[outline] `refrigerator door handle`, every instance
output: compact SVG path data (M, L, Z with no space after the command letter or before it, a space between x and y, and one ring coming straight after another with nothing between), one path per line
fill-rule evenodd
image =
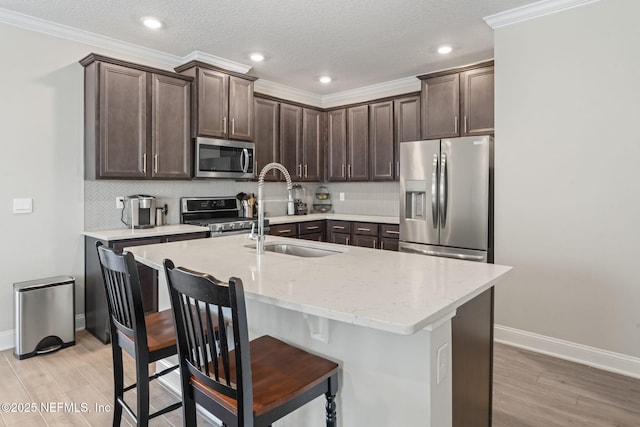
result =
M447 166L447 157L444 152L441 157L440 174L440 180L439 184L440 190L440 201L439 199L440 207L440 220L441 226L443 229L446 225L446 221L448 194Z
M432 177L431 194L432 216L433 228L438 228L438 154L433 154L433 168Z

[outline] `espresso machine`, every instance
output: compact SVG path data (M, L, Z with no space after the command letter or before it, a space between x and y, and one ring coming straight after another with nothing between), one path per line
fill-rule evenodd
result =
M305 194L305 189L299 184L293 184L292 188L294 203L294 215L306 215L308 212L307 203L303 201Z
M151 228L155 227L156 221L156 200L154 196L143 195L139 194L125 197L125 208L127 220L123 221L129 228L140 229Z

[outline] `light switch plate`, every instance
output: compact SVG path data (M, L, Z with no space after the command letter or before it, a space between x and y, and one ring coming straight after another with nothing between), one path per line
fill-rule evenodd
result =
M33 212L33 198L13 198L13 214L24 214Z

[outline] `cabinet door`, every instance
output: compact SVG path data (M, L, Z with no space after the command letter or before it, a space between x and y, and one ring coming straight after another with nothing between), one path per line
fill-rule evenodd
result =
M369 106L369 149L371 161L371 178L374 180L394 180L394 154L395 150L394 145L393 108L393 101L374 103Z
M229 128L228 137L231 139L252 141L253 137L253 85L253 81L248 80L233 76L229 76Z
M291 179L295 181L302 179L302 160L299 154L299 149L302 139L302 108L297 106L281 103L280 106L280 163L284 165L291 175ZM279 176L283 174L278 172Z
M369 179L368 130L368 104L362 106L352 107L347 109L347 127L348 131L347 136L348 158L347 176L350 181L368 181Z
M459 74L454 74L430 78L422 81L422 123L423 139L435 139L459 136Z
M395 179L399 179L400 170L399 172L399 147L402 142L421 140L420 103L420 96L414 96L412 97L402 98L394 101L394 118L396 142L395 149Z
M256 154L256 165L255 170L257 176L266 164L279 161L279 102L260 98L254 98L254 114L255 131L254 138ZM265 180L270 181L276 181L278 178L275 170L270 170L265 176Z
M228 126L228 92L229 76L223 73L217 71L206 69L198 69L198 116L197 135L222 138L226 138Z
M148 168L151 172L151 177L161 179L190 179L192 174L190 127L190 83L184 80L162 75L152 74L152 130L151 135L152 153L151 164Z
M485 135L494 133L494 67L487 67L466 71L461 74L461 109L463 117L462 120L462 135Z
M302 170L303 180L308 181L318 181L322 180L323 172L323 157L322 130L323 126L322 119L322 112L313 109L303 108L303 120L302 129L303 133L302 140Z
M327 138L328 136L327 149L328 153L327 178L330 181L346 181L347 177L346 172L347 162L346 109L340 109L327 112Z
M399 251L399 241L398 239L388 238L380 238L380 249L385 250L395 251Z
M352 246L356 246L377 249L378 241L377 236L373 236L353 234Z
M147 72L107 63L99 63L99 143L98 178L145 178L147 174L147 157L152 154L147 152Z
M347 245L351 244L350 243L350 234L338 233L333 232L329 232L328 235L328 242L333 243Z

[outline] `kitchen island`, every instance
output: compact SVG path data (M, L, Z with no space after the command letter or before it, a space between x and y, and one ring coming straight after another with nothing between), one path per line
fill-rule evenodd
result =
M311 258L268 252L260 256L256 255L255 244L246 234L226 237L167 243L129 248L139 262L160 271L163 258L171 258L176 265L211 274L224 280L234 276L242 278L246 294L251 338L268 334L338 362L341 366L340 387L337 400L339 425L347 427L372 426L422 426L443 427L451 425L451 320L458 307L490 288L509 271L510 267L362 248L281 238L267 239L268 243L280 242L334 250L335 254ZM275 426L292 426L319 427L324 425L323 399L319 399L279 421ZM160 298L160 308L168 308L167 296ZM166 284L161 284L161 293L167 294Z

